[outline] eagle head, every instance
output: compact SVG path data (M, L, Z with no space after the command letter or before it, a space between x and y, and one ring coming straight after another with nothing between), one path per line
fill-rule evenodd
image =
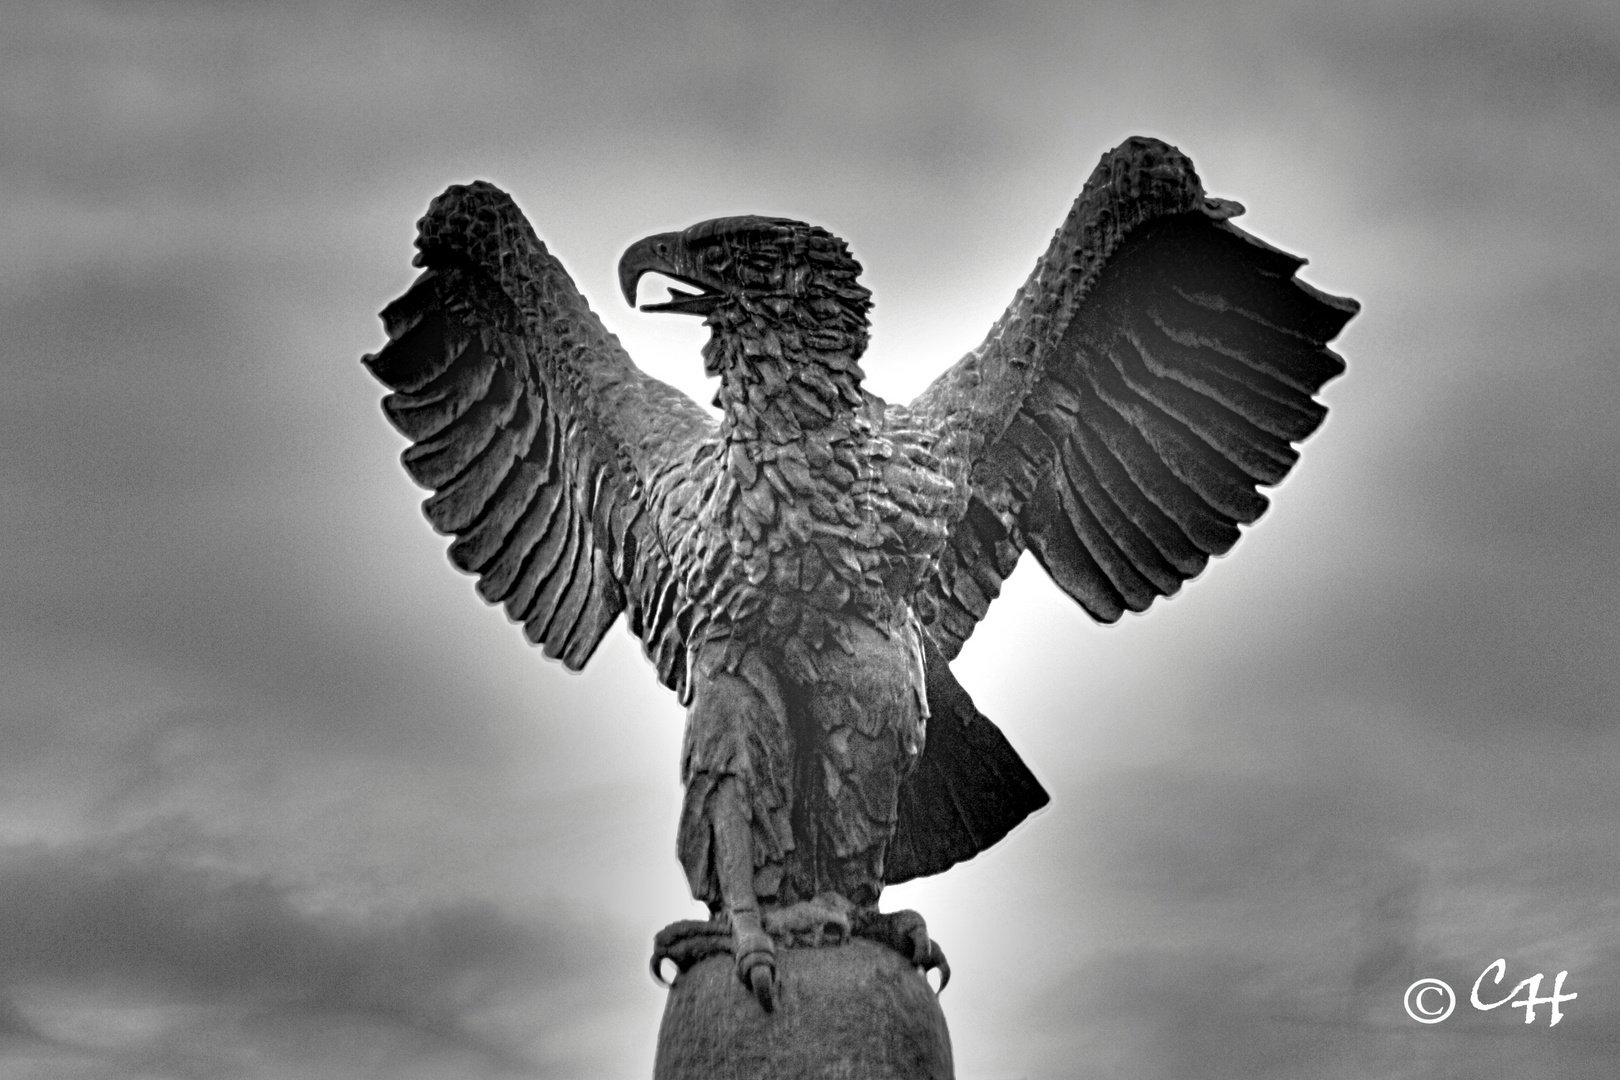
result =
M808 347L819 351L841 351L856 359L866 345L871 293L856 281L862 269L844 241L823 228L788 219L748 215L713 219L679 231L648 236L632 245L619 260L619 280L627 302L635 306L638 282L645 273L657 272L700 291L689 292L671 287L667 302L643 305L641 311L702 315L718 337L745 324L781 326L799 331Z

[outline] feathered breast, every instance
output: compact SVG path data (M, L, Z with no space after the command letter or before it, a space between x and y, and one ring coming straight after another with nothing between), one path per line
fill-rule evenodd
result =
M819 651L853 617L889 631L908 619L911 594L926 580L945 541L954 489L940 473L928 432L884 427L884 404L861 389L862 371L846 350L812 348L804 337L767 319L749 320L716 333L724 454L719 481L705 508L704 530L725 536L729 555L709 591L713 610L732 634L774 641L793 651Z

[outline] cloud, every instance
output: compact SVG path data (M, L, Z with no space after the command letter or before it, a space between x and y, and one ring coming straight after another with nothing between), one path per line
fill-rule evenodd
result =
M1053 1027L1073 1034L1044 1064L1052 1076L1083 1060L1090 1074L1106 1080L1154 1080L1263 1078L1317 1080L1346 1076L1446 1076L1461 1073L1484 1080L1509 1080L1528 1075L1594 1080L1610 1074L1616 1046L1608 1002L1595 1002L1596 1013L1577 1013L1584 999L1565 1005L1565 1018L1556 1030L1547 1028L1548 1009L1540 1005L1534 1027L1522 1024L1523 1013L1474 1013L1467 999L1476 971L1450 979L1460 1006L1444 1024L1423 1028L1401 1013L1404 983L1386 985L1377 1016L1363 1016L1312 1006L1310 973L1216 948L1184 952L1148 948L1138 953L1107 956L1074 971L1066 982L1052 989ZM1543 993L1551 991L1549 971Z
M63 850L37 846L8 849L2 854L0 968L13 985L36 982L122 982L193 1000L241 999L384 1013L423 1023L445 1022L525 979L575 976L584 963L564 930L518 925L488 905L472 903L378 921L303 911L274 881L105 847Z
M13 996L0 1037L44 1039L91 1049L108 1040L66 1017L64 998L89 1006L98 999L130 1015L147 1014L145 1036L119 1044L120 1055L176 1046L191 1027L218 1022L237 1036L203 1040L226 1048L257 1030L256 1039L291 1028L322 1037L357 1026L425 1048L459 1048L530 1076L542 1072L546 1037L595 1003L593 939L601 938L603 926L548 913L516 918L489 903L470 901L392 912L318 910L296 900L287 887L266 876L200 864L171 851L147 850L111 839L96 846L14 846L0 851L0 979ZM514 1005L540 1018L537 1027L511 1023Z
M1473 109L1541 117L1572 101L1602 106L1620 103L1620 27L1608 5L1579 1L1549 4L1534 15L1511 3L1440 3L1414 7L1389 2L1354 12L1315 9L1299 25L1321 28L1323 44L1331 43L1333 61L1378 76L1366 85L1474 100Z
M1335 126L1347 152L1341 158L1346 175L1356 175L1357 198L1372 230L1394 215L1408 229L1434 241L1434 257L1460 256L1458 271L1499 256L1501 248L1517 249L1512 261L1566 258L1599 261L1612 233L1612 214L1592 213L1610 198L1618 150L1604 134L1620 97L1620 26L1611 4L1567 0L1530 11L1510 4L1459 2L1299 8L1280 20L1283 53L1293 53L1296 78L1303 86L1322 80L1341 98L1348 123Z
M1106 773L1092 779L1067 860L1077 885L1079 927L1048 926L1054 956L1065 954L1065 933L1079 933L1077 961L1026 991L1019 1021L1044 1074L1059 1075L1081 1060L1099 1077L1328 1077L1344 1075L1442 1075L1459 1066L1483 1078L1532 1074L1596 1078L1615 1053L1615 1005L1604 992L1612 973L1612 864L1595 832L1607 815L1596 807L1561 836L1548 821L1511 821L1533 805L1517 793L1497 793L1467 827L1444 815L1448 799L1370 778L1345 755L1336 774L1270 768L1241 777L1190 767ZM1520 1011L1476 1012L1466 998L1476 976L1499 955L1515 981L1543 971L1545 993L1558 970L1569 969L1567 989L1592 993L1565 1005L1565 1019L1552 1031L1544 1005L1528 1029ZM1422 1028L1403 1014L1403 990L1421 977L1442 977L1459 994L1459 1010L1442 1027ZM1443 781L1426 752L1413 748L1430 780Z
M48 1042L28 1020L12 1001L4 997L0 997L0 1049L11 1049L32 1044L39 1044Z
M184 722L301 730L306 743L338 744L383 728L394 747L426 738L443 760L480 751L470 723L449 720L465 712L500 713L484 679L443 661L443 640L422 613L421 593L449 589L463 614L497 632L506 628L475 601L465 580L443 566L442 547L419 520L417 497L392 460L397 453L358 363L360 348L310 359L271 329L256 338L237 310L254 273L206 261L154 266L139 274L80 268L6 297L0 315L18 331L0 346L0 370L10 391L0 403L0 482L12 508L0 524L8 572L0 586L12 619L0 637L20 679L62 678L77 664L81 692L96 683L100 669L142 670ZM404 537L404 559L380 558L376 549ZM44 730L61 711L47 704L29 717ZM413 577L412 550L432 575L424 586ZM19 718L30 706L15 694L7 708ZM362 306L354 321L360 338L369 320ZM4 737L25 737L19 722Z

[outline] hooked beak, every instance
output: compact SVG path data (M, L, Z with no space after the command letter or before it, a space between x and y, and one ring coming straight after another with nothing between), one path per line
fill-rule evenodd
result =
M707 316L725 297L717 286L709 284L696 276L697 269L689 254L682 233L665 233L651 236L636 242L621 257L618 270L621 289L627 303L636 307L637 286L642 276L650 272L659 273L704 291L692 293L670 288L668 302L642 305L639 310L646 312L670 312Z

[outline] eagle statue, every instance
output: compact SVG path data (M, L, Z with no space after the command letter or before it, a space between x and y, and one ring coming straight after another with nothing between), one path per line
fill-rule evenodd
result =
M846 243L823 228L773 216L724 217L635 242L617 268L628 303L649 271L686 285L640 310L700 316L711 333L702 355L720 417L637 368L509 197L485 181L447 189L419 222L416 283L381 312L389 343L364 363L392 391L381 404L410 443L402 463L431 494L423 508L434 529L453 537L448 557L550 657L581 669L621 612L663 681L687 708L677 849L692 892L713 918L677 923L658 935L653 967L724 949L765 1009L773 1007L777 947L855 933L890 942L920 968L944 964L915 912L878 913L883 886L938 872L993 845L1049 797L1001 733L975 707L948 667L1026 550L1089 615L1106 624L1176 592L1268 507L1258 487L1280 482L1327 411L1313 396L1345 366L1327 346L1359 307L1295 279L1302 261L1233 226L1240 204L1207 196L1188 157L1158 140L1133 137L1105 155L1029 277L985 339L908 405L889 404L862 387L870 295Z

